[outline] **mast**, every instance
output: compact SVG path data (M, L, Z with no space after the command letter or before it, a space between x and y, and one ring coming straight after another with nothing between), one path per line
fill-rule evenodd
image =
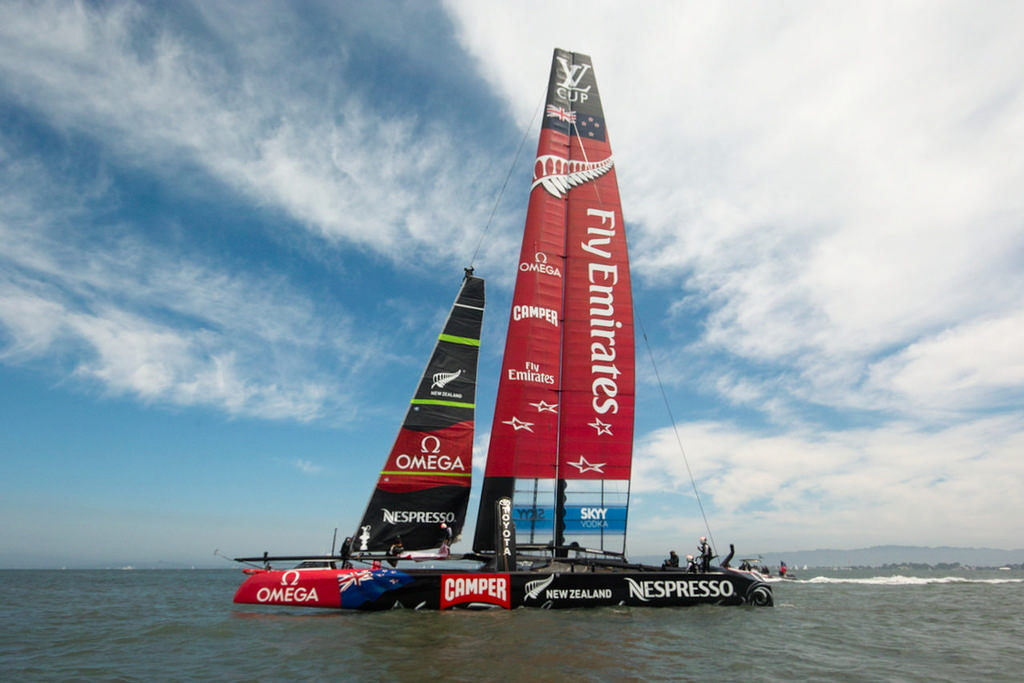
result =
M494 501L510 495L521 545L544 535L549 543L562 545L568 537L619 535L624 539L633 428L633 326L628 260L614 166L592 64L588 56L556 49L553 57L508 330L474 544L475 551L493 551ZM607 506L606 485L609 479L626 494Z
M485 298L484 281L468 271L429 360L353 540L352 552L385 551L400 538L404 550L419 550L439 547L446 534L440 525L445 522L457 536L463 527L471 484L477 363Z

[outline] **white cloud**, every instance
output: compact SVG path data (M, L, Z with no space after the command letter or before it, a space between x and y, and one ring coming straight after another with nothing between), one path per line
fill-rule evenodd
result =
M249 19L221 15L215 7L198 15L207 21L203 38L177 31L172 22L153 22L146 9L129 4L87 9L78 5L26 3L3 13L0 76L21 102L47 118L52 125L93 136L110 152L200 190L201 182L185 176L195 168L254 201L279 208L318 236L361 246L400 262L436 263L459 244L457 256L465 260L490 206L467 199L482 189L492 193L496 181L487 156L477 156L458 139L456 130L435 121L422 121L399 105L382 108L361 99L359 83L346 88L345 47L334 43L334 52L312 57L300 30L282 33L280 26L296 20L285 7L240 9ZM328 70L328 82L317 82L313 75Z
M944 413L976 410L1003 406L1010 408L1020 405L1024 383L1024 349L1020 342L1024 337L1024 312L1018 311L998 319L972 321L924 339L872 366L870 373L870 385L893 396L894 401L903 401Z
M74 201L78 187L72 184L59 192L49 174L37 167L30 173L0 174L5 183L0 191L0 234L5 242L0 280L0 356L15 362L31 362L49 356L69 365L71 374L102 387L106 392L179 405L215 405L231 414L304 420L322 417L326 405L348 401L336 375L317 370L313 362L319 353L334 356L342 368L359 366L366 352L349 341L354 333L344 315L324 311L282 277L232 272L208 256L158 246L111 226L92 226L81 231L85 204ZM360 330L362 339L373 332Z
M835 545L837 536L849 548L897 539L922 544L1006 545L1014 543L1015 522L1024 512L1016 490L1024 479L1024 467L1016 455L1024 442L1024 427L1018 418L993 418L932 431L899 422L871 429L762 436L733 424L699 423L681 426L679 432L704 505L711 513L715 529L737 537L753 525L764 538L744 537L744 545L756 542L761 548L786 547L797 537L806 547ZM669 492L676 500L674 515L665 518L678 528L701 529L686 465L673 432L666 428L648 436L639 447L634 465L633 490L641 500Z

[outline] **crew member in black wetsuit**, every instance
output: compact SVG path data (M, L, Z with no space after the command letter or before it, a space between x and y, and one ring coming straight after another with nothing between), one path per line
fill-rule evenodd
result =
M396 567L398 562L397 558L404 550L400 535L398 536L395 543L391 545L387 553L395 558L387 560L392 567Z
M341 566L345 569L352 568L351 562L349 561L351 546L353 540L351 536L345 538L340 551L340 557L342 562Z
M669 556L663 563L662 568L679 568L679 558L675 550L669 552Z

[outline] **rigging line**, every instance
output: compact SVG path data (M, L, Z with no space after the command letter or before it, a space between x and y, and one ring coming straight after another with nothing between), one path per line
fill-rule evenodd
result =
M639 325L653 370L666 407L677 443L685 464L704 524L712 548L717 548L699 492L684 448L677 427L664 386L662 382L640 314L634 308L634 315Z
M569 123L571 131L575 130L575 136L578 141L580 152L584 163L590 165L590 160L583 143L584 139L579 130L574 119ZM594 182L594 189L597 200L597 205L602 208L606 206L601 194L599 185ZM570 151L571 151L571 140L573 135L570 131ZM610 151L610 142L609 149Z
M539 102L529 123L525 128L512 162L509 168L505 179L501 187L493 205L489 216L481 233L480 238L471 258L470 267L475 266L475 262L483 243L495 214L519 159L524 145L546 97L546 92Z

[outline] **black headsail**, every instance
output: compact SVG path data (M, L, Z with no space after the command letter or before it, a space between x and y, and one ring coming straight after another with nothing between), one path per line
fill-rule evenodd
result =
M404 550L420 550L439 547L448 534L444 524L456 535L460 533L464 522L471 484L476 374L485 296L484 280L467 274L421 379L406 416L353 540L352 552L386 551L399 540Z

